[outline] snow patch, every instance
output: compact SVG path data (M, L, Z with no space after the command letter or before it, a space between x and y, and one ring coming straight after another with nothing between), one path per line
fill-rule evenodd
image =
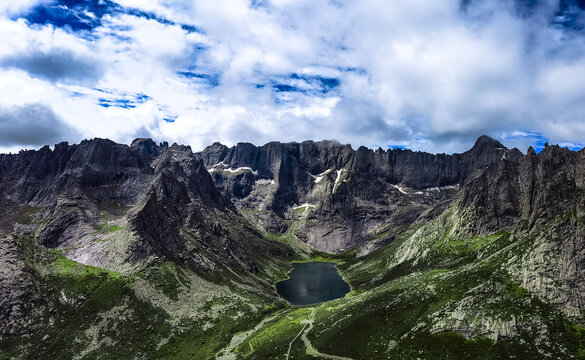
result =
M458 185L451 185L447 186L437 187L432 187L424 189L426 191L434 191L438 192L442 190L453 189L459 188L458 187Z
M299 205L292 208L292 210L295 210L304 209L302 214L303 216L307 216L311 210L312 209L316 208L316 206L308 203L304 203L304 204Z
M275 183L276 182L272 179L260 179L255 182L259 185L269 185L267 184L274 185Z
M405 188L400 185L396 185L392 184L390 185L395 188L400 191L400 192L404 194L408 194L405 190Z
M236 173L242 171L248 171L254 174L254 175L258 175L258 172L249 167L240 167L235 169L231 168L224 169L223 171L232 173Z
M230 167L226 168L223 168L227 166L227 165L223 163L223 161L214 165L207 169L209 173L212 173L216 171L220 171L232 173L235 173L243 171L248 171L252 173L257 176L258 172L249 167L240 167L235 169Z
M206 168L209 173L212 173L216 171L220 170L222 169L216 169L219 167L223 167L227 166L225 165L222 160L221 162L217 163Z
M334 194L341 181L341 177L343 172L343 169L337 171L337 176L334 185L333 190L333 192Z
M314 182L317 183L321 182L321 181L324 177L326 175L332 171L333 171L333 169L329 169L324 172L316 176L311 174L312 177L315 178Z
M305 208L306 211L309 208L316 208L316 206L308 203L304 203L304 204L299 205L292 208L294 210L298 209Z

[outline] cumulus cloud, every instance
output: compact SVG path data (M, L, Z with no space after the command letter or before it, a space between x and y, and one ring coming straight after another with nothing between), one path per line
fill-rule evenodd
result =
M7 107L0 107L0 143L5 147L22 146L36 147L48 144L52 145L63 141L79 140L79 135L76 130L63 121L53 112L51 108L43 104L37 103L19 106Z
M94 82L101 77L103 70L101 64L93 58L83 58L67 49L51 48L47 52L31 49L32 51L25 53L12 54L0 59L0 67L17 68L25 71L32 75L52 81L59 81L74 80L77 82L83 82L85 81Z
M0 14L13 15L18 14L36 5L48 3L50 1L44 0L21 0L17 1L5 1L0 4Z
M30 27L22 18L15 21L0 18L0 31L3 35L0 50L0 69L19 69L35 77L54 82L65 82L89 85L93 84L104 74L104 62L101 58L102 54L96 49L94 44L64 29L56 28L52 26Z
M577 147L585 141L585 18L581 2L570 0L525 1L473 0L409 0L383 1L277 0L265 1L229 0L219 3L202 0L105 0L96 5L55 0L22 2L23 6L0 6L0 61L0 106L20 106L26 103L50 103L55 115L87 137L101 136L128 143L135 134L149 135L156 139L189 143L197 150L216 140L226 143L335 139L358 146L402 146L434 152L466 151L478 135L487 134L522 150L547 140Z

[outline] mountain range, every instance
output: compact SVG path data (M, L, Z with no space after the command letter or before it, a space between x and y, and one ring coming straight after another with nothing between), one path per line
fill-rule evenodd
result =
M130 146L99 138L0 156L0 359L316 359L495 359L506 358L585 359L585 152L547 145L542 151L510 149L490 137L481 136L469 151L459 154L432 154L400 149L357 149L331 141L288 143L271 142L262 146L240 143L230 148L217 142L197 153L187 146L135 139ZM285 279L293 261L332 261L352 290L343 298L307 306L292 306L276 292L275 282Z

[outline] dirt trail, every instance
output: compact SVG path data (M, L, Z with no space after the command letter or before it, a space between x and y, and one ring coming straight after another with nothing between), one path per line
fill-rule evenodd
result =
M289 344L289 345L286 356L286 360L288 360L290 355L290 350L291 352L292 345L297 338L305 331L305 329L309 323L309 321L310 320L307 319L303 320L303 326L299 333L293 339ZM313 316L314 312L314 307L312 310L311 317Z
M311 343L307 336L314 326L315 308L313 307L309 316L302 322L303 326L297 335L292 340L289 345L286 355L286 360L289 360L291 348L294 343L300 336L305 346L307 353L312 356L335 360L353 360L351 358L327 354L319 352ZM217 353L216 360L235 360L237 355L233 353L233 350L247 339L251 335L260 329L265 324L271 321L287 312L285 311L267 317L257 324L253 329L234 335L229 345Z
M312 329L314 325L315 308L311 308L311 313L309 317L302 322L304 323L303 327L299 333L291 342L288 349L286 359L288 360L291 348L293 343L300 335L309 355L328 359L337 360L353 360L353 359L346 357L331 355L319 352L318 350L314 348L307 336Z
M288 310L283 312L279 312L273 315L266 317L252 329L248 330L249 331L239 333L233 336L229 345L217 353L222 355L216 355L216 360L235 360L237 355L233 353L233 350L242 343L252 334L258 330L266 323L271 321L277 317L287 312Z

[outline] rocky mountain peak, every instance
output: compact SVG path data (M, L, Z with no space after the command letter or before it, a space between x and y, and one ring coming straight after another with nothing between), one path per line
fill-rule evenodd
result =
M173 143L170 148L170 150L177 152L182 152L186 154L191 155L193 154L191 147L189 145L185 145L174 143Z
M133 140L130 146L130 149L139 155L147 164L151 162L155 158L161 154L161 150L152 139L148 138L138 138Z
M231 334L252 326L246 311L263 316L273 313L282 301L274 291L274 283L285 276L290 260L333 258L356 293L350 298L338 299L334 308L313 307L314 327L355 337L366 331L364 320L380 319L362 339L342 338L354 348L382 340L372 353L345 353L355 359L399 358L406 353L432 359L434 353L410 352L406 346L431 343L447 332L457 351L465 338L490 337L489 347L504 341L503 354L515 349L526 358L541 358L545 352L559 358L579 358L583 337L585 285L585 209L585 154L549 144L538 154L530 147L526 156L484 135L463 154L433 154L416 151L357 148L329 141L273 142L260 146L244 143L229 148L217 142L196 154L187 146L135 139L130 146L103 139L86 140L77 145L62 144L0 157L0 358L76 358L86 356L109 358L169 358L183 345L191 354L194 341L222 338L220 342L192 358L212 358L230 343ZM270 342L257 346L252 358L275 358L287 350L298 333L270 329L270 335L251 335L255 339L267 338ZM181 323L180 334L160 336L159 329L171 329ZM343 349L339 342L319 343L320 349ZM291 322L278 313L267 320L278 324ZM69 354L55 353L54 344L64 344ZM541 353L527 353L539 344L546 344ZM128 346L135 353L122 356L120 351ZM305 355L304 348L296 348L294 355ZM307 310L291 308L287 315ZM419 312L423 305L432 311ZM392 333L391 348L386 345Z
M156 145L154 141L150 138L135 138L131 143L130 147L135 147L141 145L139 144L144 144L147 146L152 146Z
M500 148L507 149L503 144L496 140L486 135L481 135L483 136L478 137L474 145L471 150L472 151L475 149L496 149Z

